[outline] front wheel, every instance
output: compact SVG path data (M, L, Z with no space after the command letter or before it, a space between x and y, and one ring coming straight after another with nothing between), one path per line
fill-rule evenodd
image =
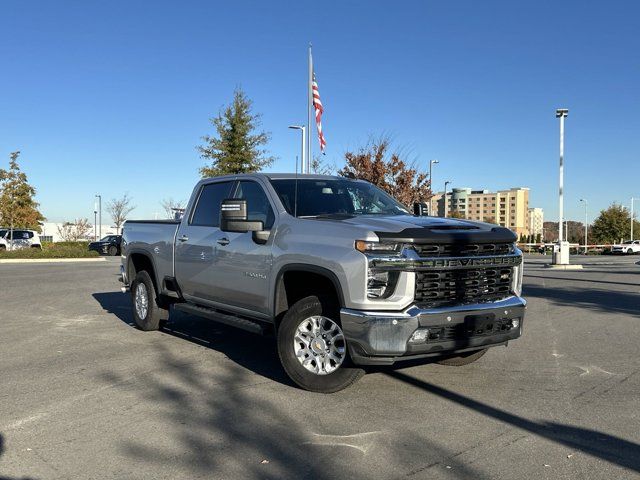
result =
M628 254L632 255L634 253L633 249L629 248L627 251L627 255Z
M108 255L111 256L116 256L118 252L116 246L111 245L108 249Z
M339 391L353 384L364 374L364 370L352 366L348 353L346 341L339 322L339 309L329 301L320 299L315 296L309 296L297 302L287 311L278 329L277 338L278 351L281 363L288 376L298 385L307 390L322 393L331 393Z

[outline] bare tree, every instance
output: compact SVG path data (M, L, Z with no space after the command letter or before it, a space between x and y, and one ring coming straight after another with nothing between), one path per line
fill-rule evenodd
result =
M137 207L131 205L132 199L126 192L123 197L119 199L113 199L108 203L106 208L108 213L111 215L117 231L119 233L123 224L126 220L129 213Z
M170 219L174 219L176 212L180 212L180 211L184 210L186 202L183 200L175 200L170 197L168 199L163 199L160 203L166 214L166 218Z
M80 219L77 219L73 222L64 222L63 225L57 227L58 234L65 241L76 241L88 239L91 233L93 226L85 217Z
M321 157L315 156L311 162L311 170L314 174L325 175L334 175L337 169L336 164L329 164L325 163Z

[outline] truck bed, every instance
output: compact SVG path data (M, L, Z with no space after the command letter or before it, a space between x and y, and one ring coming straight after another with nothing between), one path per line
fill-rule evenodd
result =
M123 229L123 238L127 243L127 250L128 254L139 253L147 253L149 257L154 260L156 277L160 286L162 283L162 279L166 276L174 277L174 246L175 238L180 221L174 220L129 220L125 222Z

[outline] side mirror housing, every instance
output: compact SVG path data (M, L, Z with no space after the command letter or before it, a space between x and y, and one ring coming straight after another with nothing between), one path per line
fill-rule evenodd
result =
M424 216L428 214L427 207L428 206L424 203L420 202L415 202L413 206L414 215L419 216Z
M247 204L246 200L240 199L226 199L221 203L220 222L220 230L227 232L236 232L240 233L251 232L260 232L264 229L262 221L253 221L247 220Z

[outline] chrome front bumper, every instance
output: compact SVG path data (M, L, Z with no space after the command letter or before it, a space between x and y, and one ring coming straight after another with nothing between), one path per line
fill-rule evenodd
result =
M414 305L401 312L383 312L342 309L340 313L342 326L353 362L361 365L392 364L396 361L475 350L503 344L521 336L526 303L522 297L513 296L501 301L441 308L422 309ZM498 321L519 319L519 326L508 331L487 335L472 336L460 339L428 341L423 343L412 344L408 341L418 328L441 327L453 327L463 325L468 318L477 315L492 316Z

